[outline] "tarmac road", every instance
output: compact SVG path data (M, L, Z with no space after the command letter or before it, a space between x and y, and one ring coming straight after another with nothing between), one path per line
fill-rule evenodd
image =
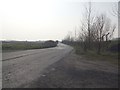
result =
M45 68L46 68L52 64L60 60L64 57L69 53L71 52L73 48L69 46L59 43L57 47L44 49L40 49L28 50L16 52L3 53L2 58L3 56L2 61L2 88L18 88L18 87L22 88L21 86L25 85L31 83L34 79L34 81L38 79L40 77L41 77L43 71L44 73Z

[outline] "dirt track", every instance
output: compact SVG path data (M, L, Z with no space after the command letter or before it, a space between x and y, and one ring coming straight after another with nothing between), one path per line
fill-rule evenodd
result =
M62 60L59 61L52 65L48 68L45 71L41 77L37 80L36 80L29 84L25 86L21 86L23 87L30 88L30 87L37 88L117 88L118 86L118 67L102 61L103 62L97 61L95 62L86 60L82 57L74 54L75 53L72 53L66 57Z
M5 88L17 88L20 87L21 89L23 85L27 86L26 85L33 82L34 81L38 80L39 76L40 78L43 71L44 73L45 68L46 68L58 61L62 59L61 58L65 57L73 48L67 45L61 44L60 42L57 47L44 49L40 49L30 50L15 52L3 53L2 66L2 87Z

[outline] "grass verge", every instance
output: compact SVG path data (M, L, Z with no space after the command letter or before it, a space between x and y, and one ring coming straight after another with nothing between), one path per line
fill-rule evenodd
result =
M118 53L107 52L107 50L105 53L105 51L100 54L96 54L98 53L95 51L89 50L86 52L85 53L81 47L76 45L77 46L73 46L75 50L75 52L77 55L81 55L82 56L88 60L99 61L97 60L101 61L105 61L110 63L114 65L116 65L120 64L118 61Z

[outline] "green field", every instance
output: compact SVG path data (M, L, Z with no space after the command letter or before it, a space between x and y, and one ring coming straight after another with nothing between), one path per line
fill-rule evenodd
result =
M36 41L37 42L33 41L35 42L23 41L2 41L2 52L8 52L22 50L36 49L40 49L54 47L58 45L54 42L45 44L47 43L46 42L42 42Z

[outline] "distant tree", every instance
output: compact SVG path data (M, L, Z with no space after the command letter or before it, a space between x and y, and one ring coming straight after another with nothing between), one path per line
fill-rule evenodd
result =
M57 45L59 41L57 39L56 41Z
M71 37L72 36L68 35L64 38L64 40L69 41L71 41Z
M65 40L71 42L75 41L74 40L74 37L72 36L72 32L70 30L64 39Z
M94 17L92 13L93 13L92 5L91 2L88 2L88 6L86 7L84 8L86 8L85 15L86 17L85 18L87 22L86 23L86 28L88 33L88 37L86 37L86 38L88 42L87 44L89 49L90 49L91 45L91 27L93 23Z

